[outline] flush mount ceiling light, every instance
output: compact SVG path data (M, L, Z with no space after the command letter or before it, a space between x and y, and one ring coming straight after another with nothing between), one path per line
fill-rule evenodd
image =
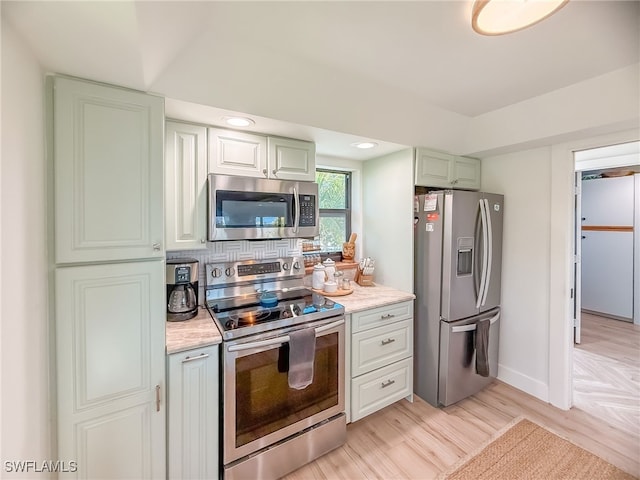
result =
M485 35L499 35L517 31L537 23L551 15L566 4L569 0L475 0L472 9L472 28L478 33Z
M361 149L368 149L376 147L378 144L374 142L357 142L350 145Z
M256 124L254 123L256 122L251 119L246 117L224 117L223 119L227 125L233 126L236 127L246 127L252 125Z

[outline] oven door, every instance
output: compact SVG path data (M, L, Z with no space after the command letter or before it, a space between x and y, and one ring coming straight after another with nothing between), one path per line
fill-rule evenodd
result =
M287 370L288 362L288 332L294 329L284 329L278 333L270 332L271 336L253 336L246 339L224 343L223 364L223 461L225 465L311 427L344 411L345 394L344 389L344 316L303 325L296 328L316 327L316 339L313 382L303 390L289 388Z

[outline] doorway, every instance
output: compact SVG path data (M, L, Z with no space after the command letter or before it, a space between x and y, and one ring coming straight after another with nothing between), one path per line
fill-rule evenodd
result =
M574 234L574 330L572 402L574 406L606 421L617 428L636 435L640 430L640 414L635 407L640 401L640 382L635 374L640 367L640 299L638 294L640 279L639 259L640 255L640 208L634 206L640 197L640 167L639 162L640 141L574 152L576 186Z

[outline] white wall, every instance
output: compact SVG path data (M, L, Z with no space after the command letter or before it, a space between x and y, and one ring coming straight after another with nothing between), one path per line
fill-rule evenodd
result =
M363 255L373 257L376 261L374 276L374 282L408 292L413 292L413 149L407 149L402 151L365 162L363 169L363 204L364 248Z
M548 398L548 355L549 281L550 202L551 153L548 147L482 159L482 190L490 192L505 194L503 244L502 305L498 377L506 382L543 399Z
M1 377L2 409L0 413L3 471L5 461L33 460L40 461L52 459L50 431L49 392L49 352L47 286L48 267L47 263L46 194L44 147L44 76L34 56L3 19L2 24L2 143L1 210L2 230L1 271L3 299L1 307L2 336L1 355ZM46 478L47 474L34 474L39 478ZM18 475L13 478L25 478L29 475Z

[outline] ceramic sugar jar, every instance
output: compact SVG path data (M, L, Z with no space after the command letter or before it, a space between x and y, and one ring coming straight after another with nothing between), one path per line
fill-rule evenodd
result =
M336 272L335 263L332 259L328 258L323 262L323 264L325 268L325 272L328 280L333 280L335 272Z

